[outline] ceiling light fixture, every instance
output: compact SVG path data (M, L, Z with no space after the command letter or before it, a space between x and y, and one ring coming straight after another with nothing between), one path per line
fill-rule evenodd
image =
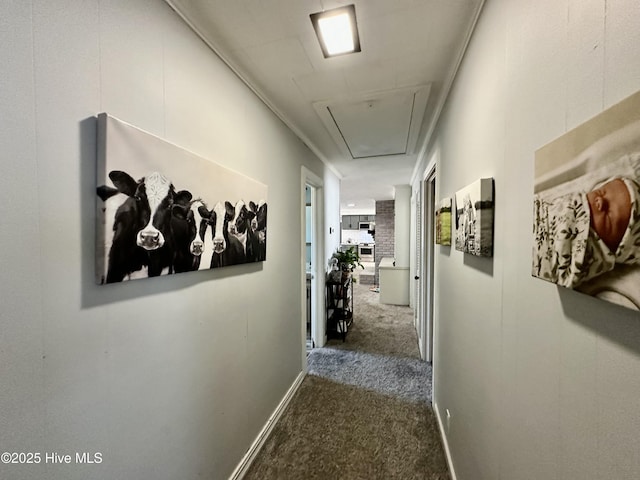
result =
M354 4L309 15L313 25L325 58L357 52L361 51L356 19Z

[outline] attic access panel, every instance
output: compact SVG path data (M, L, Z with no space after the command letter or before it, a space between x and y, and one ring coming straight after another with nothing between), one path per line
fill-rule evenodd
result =
M430 86L422 86L371 93L343 99L314 103L314 108L334 140L344 154L356 159L392 155L401 155L414 153L422 123L428 98Z

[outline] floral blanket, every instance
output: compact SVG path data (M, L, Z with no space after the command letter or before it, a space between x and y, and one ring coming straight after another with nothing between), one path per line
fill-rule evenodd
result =
M586 194L581 192L567 194L554 198L545 199L537 195L534 199L534 231L532 275L568 288L574 288L588 280L613 269L615 265L615 257L606 246L590 228L590 212Z

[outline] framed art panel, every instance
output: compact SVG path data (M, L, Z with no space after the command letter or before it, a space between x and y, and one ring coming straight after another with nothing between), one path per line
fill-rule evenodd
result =
M536 151L535 158L532 276L636 310L640 308L640 91Z
M494 196L493 178L482 178L455 193L456 208L455 223L456 228L455 249L477 256L491 257L493 253Z
M262 261L266 260L267 228L267 186L250 178L190 152L102 112L98 117L96 281L100 284Z
M452 199L449 197L441 200L438 204L435 214L436 219L435 224L435 243L446 246L451 246L451 221Z

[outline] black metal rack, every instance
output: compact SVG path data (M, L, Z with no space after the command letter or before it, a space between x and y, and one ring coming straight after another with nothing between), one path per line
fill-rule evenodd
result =
M353 289L352 276L348 275L338 282L330 281L326 281L326 308L327 334L328 338L340 337L345 341L347 333L353 322Z

